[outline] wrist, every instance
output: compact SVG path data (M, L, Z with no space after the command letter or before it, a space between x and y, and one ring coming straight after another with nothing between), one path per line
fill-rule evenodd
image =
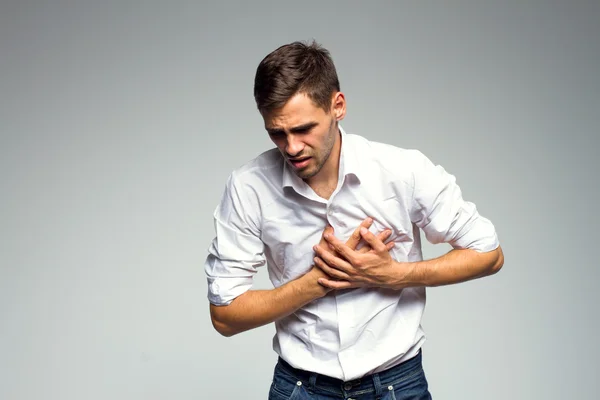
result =
M408 262L392 261L392 267L390 270L394 272L391 277L389 287L396 290L400 290L412 286L410 282L411 273L414 267L413 263Z
M307 294L313 299L321 298L333 289L325 287L318 282L319 279L326 277L324 273L317 267L313 266L312 269L298 279L300 285L299 290L301 290L303 294Z

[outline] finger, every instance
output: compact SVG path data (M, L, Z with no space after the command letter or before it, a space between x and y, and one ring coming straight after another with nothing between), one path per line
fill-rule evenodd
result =
M361 223L354 231L346 242L346 245L353 250L355 250L359 243L361 239L360 230L363 227L367 229L369 229L373 222L372 218L369 217L364 220Z
M325 235L333 235L334 233L334 229L331 225L327 224L322 234L319 244L329 248L332 250L334 250L333 249L324 238Z
M318 257L320 257L327 265L331 267L339 270L348 274L353 271L353 266L343 259L338 257L330 252L326 250L321 246L315 246L314 249Z
M385 230L376 235L382 242L384 242L391 236L392 232L389 228ZM357 251L362 254L369 252L371 248L367 243L365 246L361 247L362 248Z
M386 247L384 243L377 237L371 232L369 230L361 228L361 235L366 242L368 243L371 248L372 249L377 252L382 252L386 251ZM329 236L327 234L326 241Z
M390 229L386 229L375 236L378 238L383 242L389 238L391 236L392 232Z
M331 277L335 279L345 280L349 280L350 278L347 274L337 269L331 267L320 258L315 256L314 261L315 265L325 273Z
M340 256L345 260L349 261L352 265L356 259L357 252L338 239L333 235L324 235L324 238L333 249L336 254ZM325 259L325 261L329 263L329 260ZM367 228L361 227L361 230Z
M340 281L332 280L324 278L318 278L318 283L327 288L336 289L345 289L354 287L358 287L357 286L353 286L353 284L347 281Z
M386 247L386 251L388 251L388 252L395 246L395 242L392 241L390 242L385 245Z
M324 236L328 234L334 234L334 228L330 225L328 223L322 233L321 237L321 241L324 241Z

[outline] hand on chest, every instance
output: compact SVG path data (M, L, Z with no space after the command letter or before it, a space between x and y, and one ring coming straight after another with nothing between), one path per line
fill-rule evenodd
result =
M381 196L365 195L359 191L340 191L327 201L319 202L300 196L293 198L283 198L277 206L265 209L262 230L262 239L265 245L265 251L272 280L275 285L281 284L298 277L307 272L313 264L314 251L312 247L320 241L321 235L327 224L333 226L335 236L345 242L354 230L366 217L371 217L375 220L370 230L376 234L387 228L393 230L389 240L397 242L392 254L395 259L400 259L407 254L413 242L413 228L408 211L397 197L381 198Z

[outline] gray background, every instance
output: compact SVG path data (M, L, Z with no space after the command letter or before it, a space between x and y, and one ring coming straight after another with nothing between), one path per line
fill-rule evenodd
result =
M593 259L598 228L600 91L600 6L597 1L395 2L222 2L78 1L7 1L0 4L0 399L266 399L276 354L271 350L272 325L230 338L219 337L210 324L203 263L213 232L212 215L230 171L271 146L252 98L253 75L259 60L282 43L315 38L332 52L348 102L345 130L405 148L418 148L457 177L465 196L496 224L507 261L497 276L454 286L429 289L424 327L428 335L423 360L435 399L596 399L599 391L599 319L598 268ZM448 248L427 245L426 257L442 254ZM256 287L269 287L265 271L261 271Z

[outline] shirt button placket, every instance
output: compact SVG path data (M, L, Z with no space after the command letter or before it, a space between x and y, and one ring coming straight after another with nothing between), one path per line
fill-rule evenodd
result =
M329 205L327 207L326 216L328 223L335 228L337 226L337 222L335 218L334 217L335 210L333 206Z

